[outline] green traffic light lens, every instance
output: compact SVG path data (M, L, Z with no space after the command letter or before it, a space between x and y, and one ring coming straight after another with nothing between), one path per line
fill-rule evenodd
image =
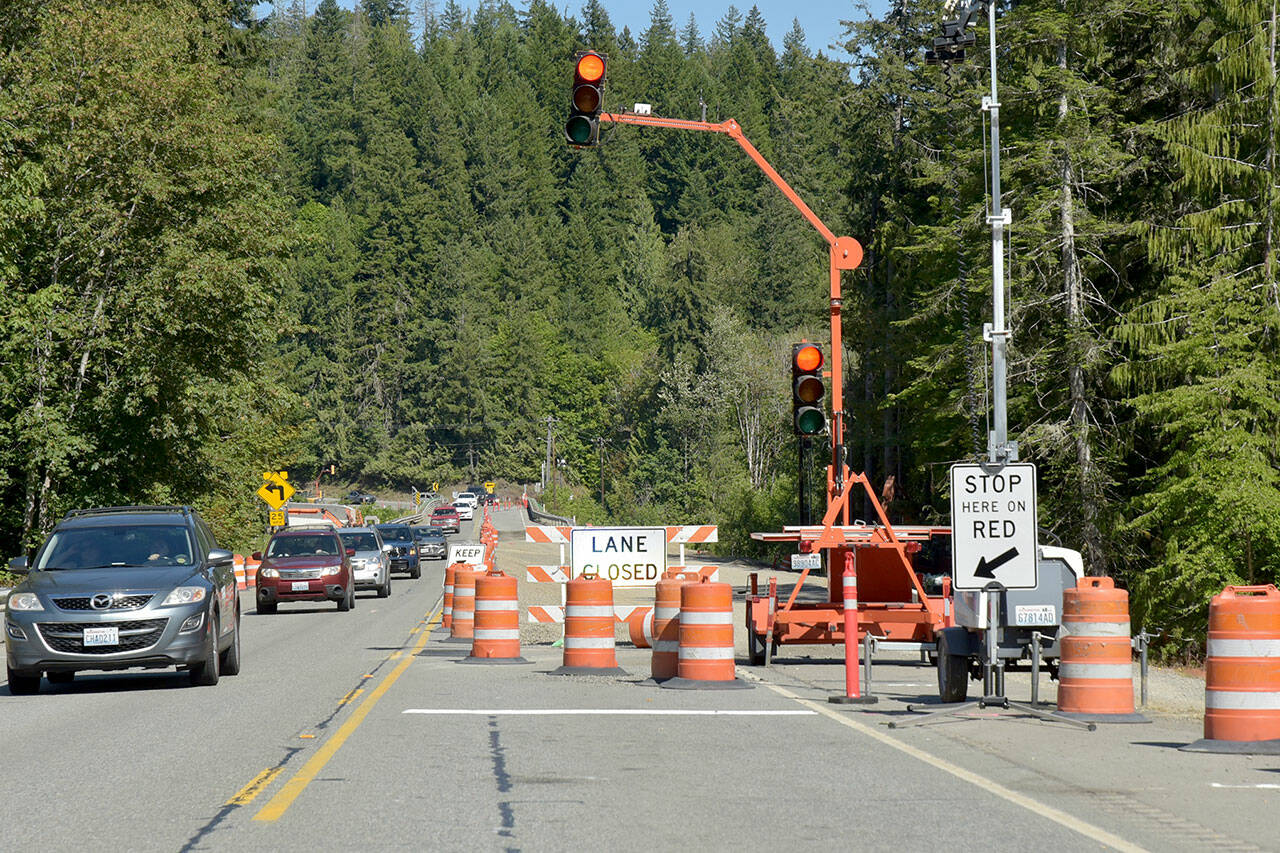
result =
M825 415L819 408L806 407L798 410L795 416L795 425L798 432L803 435L815 435L821 433L825 426Z
M593 126L591 120L585 116L573 116L567 122L565 126L566 137L570 143L582 145L590 144L593 136Z

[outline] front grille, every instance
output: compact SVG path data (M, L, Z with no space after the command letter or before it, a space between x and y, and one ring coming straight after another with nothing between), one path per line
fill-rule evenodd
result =
M279 569L280 578L289 580L298 579L316 579L321 577L321 569Z
M104 611L138 610L146 606L154 596L149 594L141 595L123 595L114 597L109 607L100 609ZM53 597L53 602L59 609L67 611L95 611L91 604L91 596L76 596L74 597Z
M164 618L160 619L104 623L36 623L36 628L49 648L58 652L82 654L112 654L143 650L155 645L159 640L168 621ZM83 644L84 629L102 627L106 624L113 625L119 629L120 643L113 646L92 646L86 648Z

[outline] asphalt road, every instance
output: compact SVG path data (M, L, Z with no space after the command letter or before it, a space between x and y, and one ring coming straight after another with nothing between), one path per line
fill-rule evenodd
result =
M180 674L86 675L32 697L10 697L3 688L4 846L9 849L200 850L626 850L701 849L1008 850L1280 850L1280 758L1187 754L1175 748L1199 737L1198 719L1156 714L1149 725L1108 726L1091 733L1021 716L973 713L910 729L888 730L885 721L906 718L905 704L934 698L933 672L906 655L877 662L873 686L881 702L851 710L826 703L844 677L828 650L786 651L772 668L739 666L747 690L677 691L646 684L649 651L620 647L617 657L627 676L582 678L551 675L562 654L546 642L524 645L526 664L498 666L460 664L470 649L427 629L438 611L442 566L436 564L418 582L397 576L389 600L362 594L354 611L340 614L331 606L285 605L275 617L244 611L242 674L210 688L191 688ZM499 564L514 574L528 557L510 536L499 543Z

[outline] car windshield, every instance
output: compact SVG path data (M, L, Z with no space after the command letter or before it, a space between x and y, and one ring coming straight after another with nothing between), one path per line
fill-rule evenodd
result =
M136 567L154 567L192 564L195 551L186 529L178 525L116 525L112 526L75 527L55 531L37 558L35 569L40 570L71 570L131 566Z
M375 534L371 532L363 532L341 533L340 537L345 546L360 551L375 551L379 548Z
M338 556L338 546L336 537L331 534L293 534L295 535L280 536L271 540L268 547L267 556L273 558L312 556Z
M456 514L456 509L453 507L444 507L433 510L432 515L434 517L441 517L450 516Z
M413 536L410 528L406 526L400 527L378 528L383 537L384 541L407 541L412 540Z

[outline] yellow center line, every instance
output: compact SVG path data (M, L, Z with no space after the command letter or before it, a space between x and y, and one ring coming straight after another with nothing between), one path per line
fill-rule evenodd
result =
M423 631L413 649L413 653L398 664L378 686L356 708L346 722L316 752L303 766L254 817L254 821L274 821L279 819L363 721L380 699L414 660L416 655L425 645L429 638L429 632ZM428 622L433 624L441 611L437 611Z
M782 687L765 681L758 677L751 677L755 681L762 684L777 693L861 733L1005 800L1118 851L1129 853L1145 853L1145 849L1097 826L1011 789L877 730L829 708L827 704L814 702L803 698Z
M234 805L241 806L249 803L283 771L283 766L265 769L228 801L223 805Z

